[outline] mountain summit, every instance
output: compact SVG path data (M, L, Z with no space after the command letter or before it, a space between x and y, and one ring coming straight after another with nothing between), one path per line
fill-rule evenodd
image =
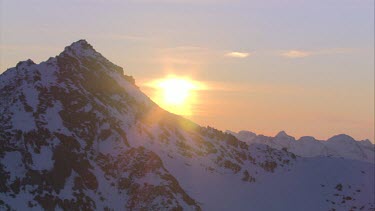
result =
M330 157L302 158L286 150L275 149L263 144L242 142L232 135L209 127L202 127L182 117L167 112L154 103L136 86L133 77L124 75L123 69L109 61L99 53L86 40L80 40L65 48L59 55L37 65L29 59L0 74L0 209L12 210L192 210L327 210L374 209L374 164Z

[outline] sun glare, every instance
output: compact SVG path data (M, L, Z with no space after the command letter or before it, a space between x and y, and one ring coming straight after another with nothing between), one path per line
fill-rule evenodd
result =
M169 76L162 79L155 80L147 84L148 86L153 88L154 90L153 100L162 107L167 110L173 113L186 116L192 116L192 106L197 100L197 91L203 88L202 84L189 78L180 77L174 76Z
M189 81L185 79L177 78L170 78L162 81L159 84L163 94L163 99L166 104L175 105L181 105L185 103L186 103L191 91L195 88L194 84Z

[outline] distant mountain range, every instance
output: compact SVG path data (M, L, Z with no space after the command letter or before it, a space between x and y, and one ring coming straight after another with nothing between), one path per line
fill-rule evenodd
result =
M109 61L99 53L86 40L80 40L66 47L62 53L39 64L29 60L20 62L0 75L0 210L236 210L302 210L306 211L329 210L375 210L374 164L357 160L329 157L331 151L317 150L324 156L314 157L316 149L301 148L302 154L314 156L306 158L293 154L295 140L283 133L271 138L257 136L246 133L234 134L240 138L209 127L202 127L182 117L170 113L160 108L137 87L133 78L124 74L123 69ZM326 142L332 143L339 152L350 158L352 154L357 156L357 146L344 135ZM309 138L302 142L318 148L331 147ZM275 142L275 146L268 146L271 141ZM340 142L336 147L337 138Z
M249 144L254 143L265 144L275 149L285 149L297 155L304 157L334 157L357 160L375 163L375 145L368 140L357 141L345 134L336 135L325 141L315 139L314 137L308 136L304 136L297 140L294 137L287 135L285 131L281 131L274 137L270 137L262 135L256 135L255 133L248 131L239 131L238 133L227 130L227 132L233 135L239 139Z

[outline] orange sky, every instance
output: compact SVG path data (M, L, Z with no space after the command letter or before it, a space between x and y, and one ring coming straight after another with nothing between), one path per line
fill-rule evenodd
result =
M353 91L346 90L345 94L340 93L333 89L329 90L319 89L314 88L312 89L289 86L277 86L251 85L232 83L221 83L207 82L201 82L207 85L206 89L192 91L194 94L194 101L187 100L186 104L181 106L183 109L174 109L174 107L170 107L159 97L162 90L141 85L141 89L160 105L166 109L185 116L204 126L207 125L213 126L223 130L229 129L234 131L247 130L266 135L274 135L283 130L297 138L308 135L321 139L327 139L336 134L348 133L358 139L372 138L363 136L363 134L371 134L375 128L371 127L374 125L373 119L368 117L368 113L371 109L371 103L365 104L360 98L371 93L365 93L361 96ZM347 98L354 99L358 99L357 103L347 103Z

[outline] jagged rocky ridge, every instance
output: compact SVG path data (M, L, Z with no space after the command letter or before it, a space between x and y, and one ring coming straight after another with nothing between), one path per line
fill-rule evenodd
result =
M357 160L375 163L375 146L368 139L360 141L356 141L351 137L344 134L336 135L326 140L318 140L310 136L304 136L297 140L283 131L279 132L275 137L271 137L262 135L258 135L249 131L239 131L238 133L227 130L226 132L231 134L240 140L249 144L256 143L265 144L275 149L285 149L297 155L304 157L317 157L321 156L328 157L334 157Z
M97 52L83 39L69 46L59 55L39 64L27 60L1 74L0 83L0 209L13 210L53 210L57 209L70 210L255 210L367 210L374 209L374 164L331 158L301 158L286 150L277 150L263 144L250 144L239 140L232 135L209 127L202 127L188 120L161 109L139 90L132 77L124 75L122 68L112 63Z

